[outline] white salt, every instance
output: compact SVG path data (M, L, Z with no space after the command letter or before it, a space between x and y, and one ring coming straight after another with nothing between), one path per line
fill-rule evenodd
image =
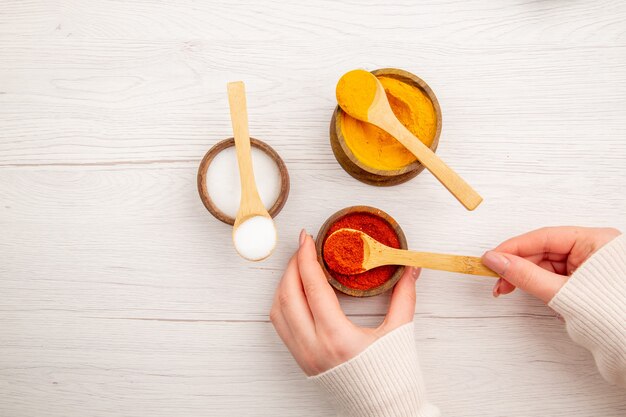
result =
M216 155L208 166L206 177L206 188L212 202L226 215L235 218L240 204L241 192L238 163L237 162L235 147L231 146L223 150ZM258 191L262 201L267 210L271 208L279 197L281 186L280 172L278 166L270 156L260 149L251 146L253 170Z
M233 238L236 250L243 257L249 260L256 261L261 260L269 256L272 252L276 244L277 234L273 220L263 216L254 216L240 224L238 228L234 231Z

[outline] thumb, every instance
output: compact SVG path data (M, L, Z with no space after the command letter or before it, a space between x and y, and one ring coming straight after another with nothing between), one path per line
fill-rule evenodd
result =
M399 281L395 286L391 297L389 309L386 317L380 329L385 333L389 332L402 325L412 322L415 313L416 293L415 284L421 270L418 268L409 268L407 267Z
M482 260L483 263L511 284L536 297L547 303L548 303L568 279L566 277L546 270L535 264L519 256L493 251L488 251L483 255Z

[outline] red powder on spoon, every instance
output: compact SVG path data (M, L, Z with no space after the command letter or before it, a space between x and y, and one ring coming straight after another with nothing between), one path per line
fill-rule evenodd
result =
M324 258L327 264L330 269L339 273L349 275L364 272L363 264L364 258L364 243L359 232L354 231L347 229L340 229L327 238L324 245Z

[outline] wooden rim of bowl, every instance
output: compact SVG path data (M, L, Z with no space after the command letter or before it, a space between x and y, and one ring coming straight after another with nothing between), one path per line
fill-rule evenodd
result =
M405 267L403 266L398 266L395 272L389 279L379 286L366 290L357 289L345 286L334 278L329 272L323 258L323 247L324 239L330 228L336 221L345 216L352 213L365 213L374 215L386 221L392 227L398 238L402 249L408 249L407 241L404 232L394 218L385 212L377 208L369 206L351 206L338 211L329 217L321 227L317 235L315 244L318 260L327 279L334 288L348 295L358 297L366 297L378 295L392 289L401 277Z
M206 185L206 174L209 166L213 159L217 154L225 149L235 145L234 138L230 137L219 142L206 152L199 166L197 176L197 186L200 197L205 207L214 217L223 222L230 225L234 225L235 218L227 215L216 206L211 199L208 193ZM279 171L281 183L281 188L277 199L271 208L267 209L272 219L281 211L287 200L290 189L290 181L287 168L283 160L275 150L265 142L251 137L251 146L261 150L267 154L276 164Z
M416 172L415 175L409 177L402 182L412 178L425 168L418 160L404 167L394 170L382 170L371 167L361 162L350 149L346 143L341 128L341 115L345 112L337 105L334 111L331 124L334 124L335 135L340 146L343 152L350 162L361 170L374 175L384 177L393 177L400 176ZM420 78L413 74L404 70L393 68L382 68L370 72L376 76L384 76L397 79L420 89L428 96L432 103L435 110L437 125L436 133L430 148L435 153L438 145L442 127L442 116L440 106L435 94L428 84ZM371 183L371 180L366 182Z

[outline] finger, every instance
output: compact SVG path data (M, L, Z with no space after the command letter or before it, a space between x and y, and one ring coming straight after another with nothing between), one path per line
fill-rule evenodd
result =
M548 227L535 230L510 239L502 243L494 249L495 251L509 253L523 257L546 253L563 254L569 254L581 233L585 232L585 228L565 226L563 227Z
M316 327L319 326L333 327L347 319L340 306L336 294L328 282L318 262L314 243L312 238L303 231L302 243L297 253L297 262L305 295L315 322Z
M282 314L293 335L298 339L303 339L304 342L310 341L315 335L315 328L313 318L305 296L300 277L297 260L295 253L290 260L284 273L277 291L277 302L279 303Z
M415 284L421 271L421 268L405 268L403 275L395 286L391 297L389 309L387 315L380 328L384 334L404 324L412 322L415 313L416 293Z
M492 290L492 293L494 297L498 297L502 295L508 294L514 291L516 287L509 282L501 278L499 278L494 286Z
M273 307L270 316L271 321L277 333L289 351L303 371L308 374L308 369L305 355L302 354L301 347L298 342L298 339L294 337L279 307L275 309ZM278 304L274 305L278 307Z
M273 304L270 313L270 320L276 331L279 336L283 342L291 351L291 347L290 347L293 343L293 338L291 332L287 323L282 313L280 308L280 304L277 302L278 292L275 295Z
M488 267L493 270L512 285L520 288L526 292L548 303L565 282L567 278L546 270L523 258L513 255L492 251L488 251L482 258L484 264Z
M546 270L552 272L563 275L567 275L566 272L567 267L565 262L559 261L553 261L546 259L540 254L540 259L533 255L525 258L525 259L534 263ZM493 296L497 297L500 295L505 295L510 293L514 291L516 287L509 282L500 278L496 283L493 288Z

